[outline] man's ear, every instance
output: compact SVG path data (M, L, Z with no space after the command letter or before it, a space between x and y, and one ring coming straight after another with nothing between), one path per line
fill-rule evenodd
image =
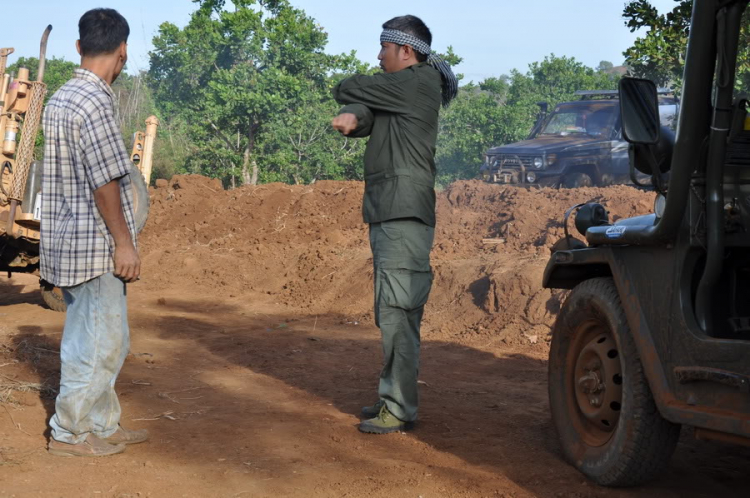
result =
M119 49L119 54L120 58L123 62L127 60L127 43L123 41L120 46Z
M81 48L80 44L80 40L76 40L76 49L78 53L78 54L82 56Z
M402 60L408 60L414 55L414 51L412 47L409 45L402 45L402 50L401 55Z

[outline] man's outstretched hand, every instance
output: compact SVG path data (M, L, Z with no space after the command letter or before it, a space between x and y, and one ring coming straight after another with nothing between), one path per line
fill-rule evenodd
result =
M348 135L356 129L358 124L358 120L355 114L351 113L342 113L337 116L333 119L332 124L333 128L339 132L344 135Z

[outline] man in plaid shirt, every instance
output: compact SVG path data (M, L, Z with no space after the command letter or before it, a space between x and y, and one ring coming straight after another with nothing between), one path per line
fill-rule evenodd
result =
M83 59L73 78L57 91L47 105L44 115L45 153L42 193L41 252L41 275L43 279L61 288L67 305L67 314L61 346L61 378L55 413L50 422L52 429L49 453L63 456L104 456L123 452L126 444L142 442L148 438L147 432L126 430L119 425L120 407L114 388L115 382L129 350L129 331L127 319L126 284L139 278L140 262L137 251L132 189L128 175L131 165L116 119L114 96L110 85L120 74L127 59L128 22L113 9L93 9L80 18L77 48Z

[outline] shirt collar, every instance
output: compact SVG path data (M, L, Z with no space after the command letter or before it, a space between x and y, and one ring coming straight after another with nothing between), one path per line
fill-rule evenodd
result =
M91 82L95 84L108 94L110 98L114 101L114 94L109 84L104 80L93 72L89 70L82 68L78 68L74 70L74 78L83 80Z

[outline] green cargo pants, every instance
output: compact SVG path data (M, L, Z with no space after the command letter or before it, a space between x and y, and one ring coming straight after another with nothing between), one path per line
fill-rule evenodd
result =
M375 322L381 331L384 356L384 365L380 375L379 395L393 415L403 421L413 421L417 419L418 399L418 380L420 345L420 325L425 305L429 295L433 278L429 258L434 236L434 228L414 219L399 219L370 224L370 242L373 255L374 272Z

